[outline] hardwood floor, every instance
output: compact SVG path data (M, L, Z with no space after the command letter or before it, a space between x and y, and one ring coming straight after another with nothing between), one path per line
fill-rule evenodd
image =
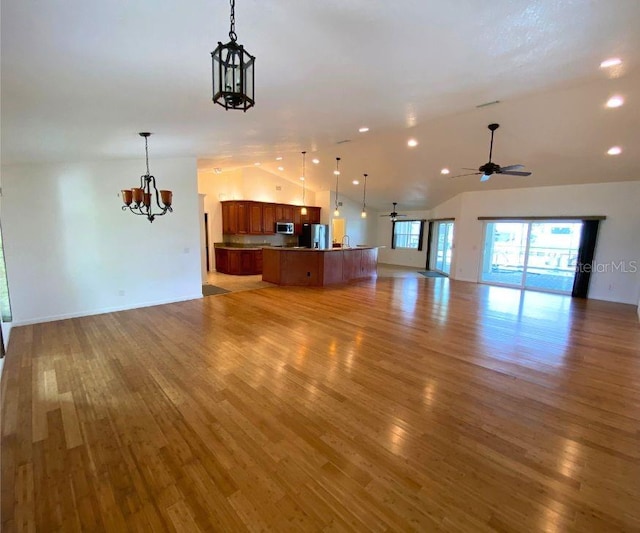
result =
M640 531L640 328L634 307L439 279L396 276L323 289L271 287L144 309L14 328L2 378L2 531L410 531Z

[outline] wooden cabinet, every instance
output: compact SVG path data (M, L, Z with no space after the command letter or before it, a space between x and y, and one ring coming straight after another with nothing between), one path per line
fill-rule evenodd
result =
M248 233L253 234L263 234L263 204L258 202L250 202L248 205L248 211L249 229Z
M321 220L321 208L319 207L309 207L307 208L308 214L307 213L308 220L309 218L308 223L317 224L319 224Z
M301 223L320 224L320 209L322 208L316 207L307 207L307 215L301 215Z
M302 222L301 207L297 206L295 206L293 210L294 234L297 235L302 235Z
M275 234L276 210L276 204L266 203L263 206L263 234Z
M245 234L249 233L249 202L237 202L237 233L240 234Z
M280 285L293 285L326 286L375 276L377 267L377 249L371 248L356 248L332 250L302 250L282 248L263 248L263 280Z
M292 205L257 202L245 200L238 201L222 201L222 218L223 234L229 235L242 234L267 235L275 233L275 222L294 222L296 235L301 235L303 223L320 223L320 207L307 207L307 215L301 215L301 207Z
M228 201L226 202L222 202L222 214L223 230L223 234L238 234L238 209L237 202Z
M276 222L293 222L294 218L294 206L286 204L276 204Z
M251 250L239 248L235 249L229 248L215 248L216 271L227 274L238 275L253 275L262 273L262 250L249 249Z

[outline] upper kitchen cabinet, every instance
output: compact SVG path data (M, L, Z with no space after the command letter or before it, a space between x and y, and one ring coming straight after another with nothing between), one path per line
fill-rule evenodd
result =
M264 203L263 206L263 230L264 234L271 234L275 233L276 211L276 204L270 203Z
M249 234L249 202L243 201L236 202L237 208L237 234Z
M265 233L263 225L263 204L258 202L249 202L248 206L249 214L248 218L249 222L249 229L248 233L253 234L263 234Z
M264 235L275 234L275 222L294 222L296 234L301 234L302 223L320 223L320 207L307 207L307 215L301 215L301 207L285 204L279 204L259 202L244 200L237 201L222 201L222 218L223 234L259 234Z
M320 223L320 213L321 207L307 207L307 215L301 215L301 223L318 224Z
M238 234L238 215L237 202L233 201L226 201L222 203L222 214L223 234Z
M276 222L294 222L294 210L295 206L286 204L276 204Z

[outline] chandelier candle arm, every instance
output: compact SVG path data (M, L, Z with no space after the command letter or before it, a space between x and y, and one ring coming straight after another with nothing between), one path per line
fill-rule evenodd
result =
M123 210L129 209L133 214L144 216L151 222L157 217L173 211L171 206L172 202L172 191L168 190L162 190L158 191L155 177L150 175L148 149L148 137L152 134L147 132L141 132L139 135L145 138L146 174L140 176L140 186L121 191L124 205L122 207ZM152 201L154 200L159 211L154 212Z

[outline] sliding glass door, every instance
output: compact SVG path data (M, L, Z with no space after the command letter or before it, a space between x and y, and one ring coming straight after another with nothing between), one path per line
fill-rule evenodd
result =
M507 285L524 288L564 293L571 293L574 280L582 227L582 221L539 221L534 222L486 222L484 249L480 281L493 284Z
M434 262L432 268L448 275L451 269L451 260L453 240L453 233L454 225L453 221L442 221L437 223L435 242L435 249L436 253Z

